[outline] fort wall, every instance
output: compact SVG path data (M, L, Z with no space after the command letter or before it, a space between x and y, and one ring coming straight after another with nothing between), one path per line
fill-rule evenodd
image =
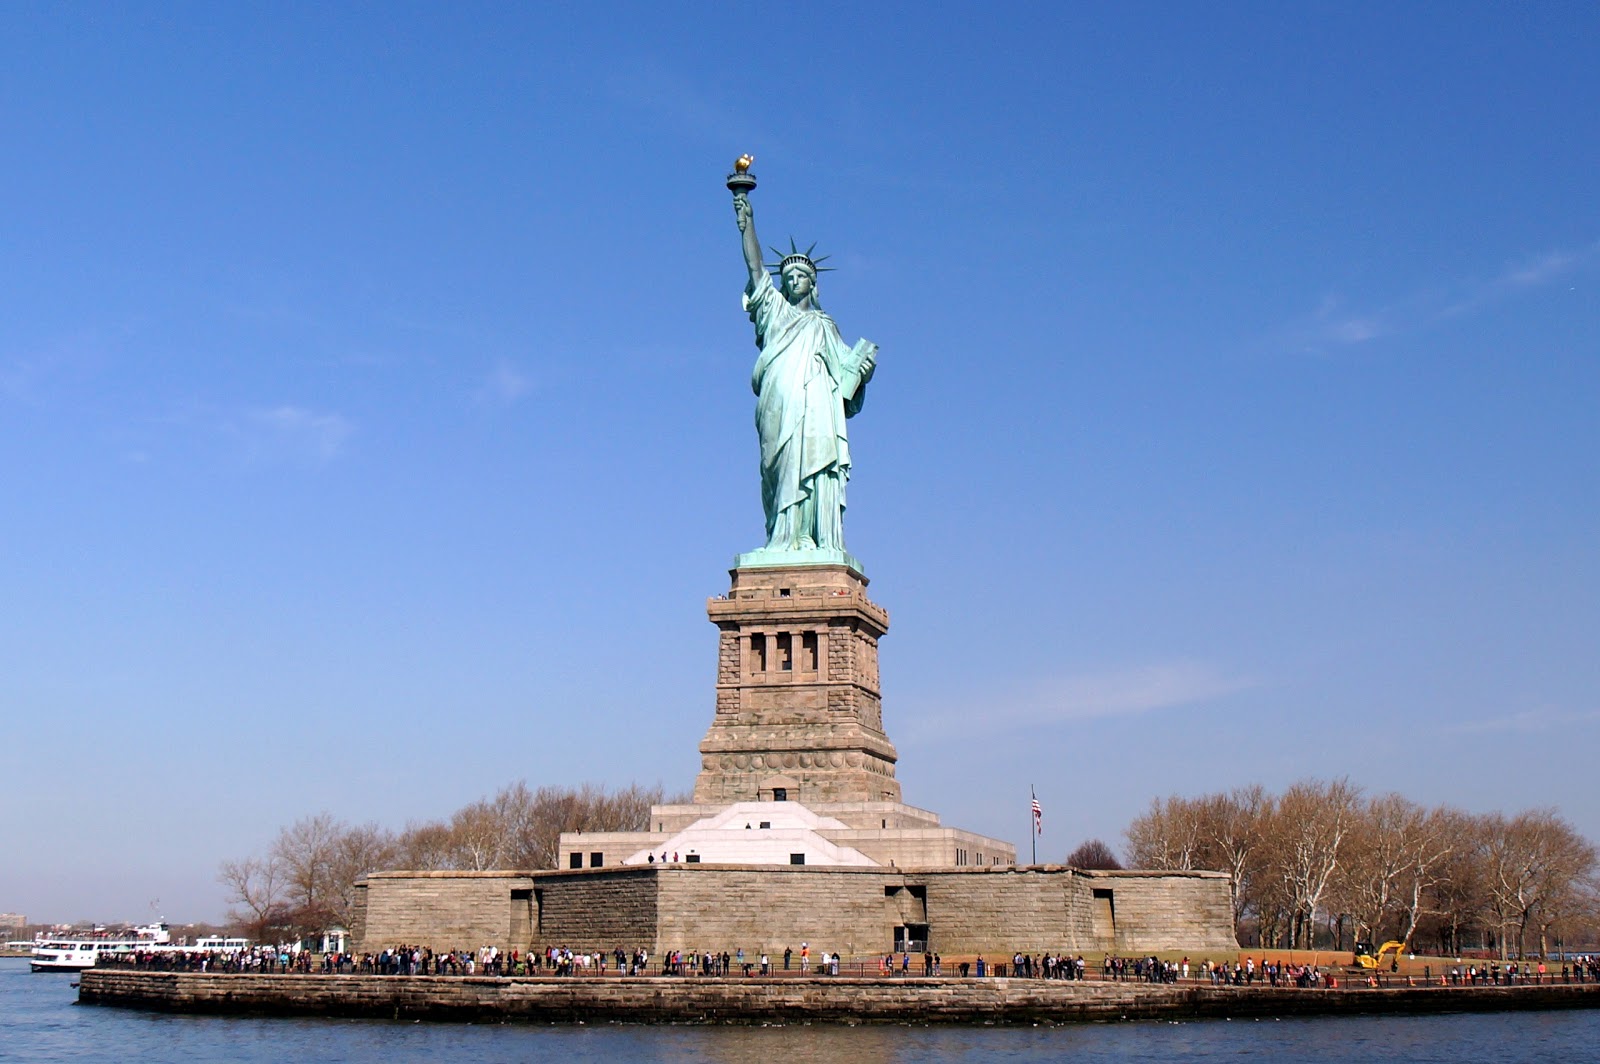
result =
M368 877L355 921L357 950L371 951L405 943L441 951L489 946L522 951L562 947L579 951L647 948L656 957L668 949L776 954L808 942L814 952L838 952L848 957L879 955L909 941L945 955L982 954L1001 959L1017 951L1129 955L1157 951L1188 951L1197 957L1235 952L1228 878L1218 873L1089 872L1058 866L902 870L886 867L701 865L638 866L530 873L385 872Z

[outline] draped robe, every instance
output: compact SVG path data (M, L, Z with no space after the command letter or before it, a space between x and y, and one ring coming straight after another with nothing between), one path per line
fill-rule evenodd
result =
M850 465L846 420L861 410L866 384L872 375L876 346L862 340L853 349L845 345L833 320L821 310L803 310L791 305L764 272L744 298L761 352L751 378L757 400L755 421L760 443L761 484L769 549L821 548L843 550L842 517Z

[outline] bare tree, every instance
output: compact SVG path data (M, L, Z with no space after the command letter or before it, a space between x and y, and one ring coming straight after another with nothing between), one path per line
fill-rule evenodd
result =
M1260 853L1264 828L1275 810L1275 799L1268 796L1260 785L1252 785L1205 798L1201 810L1205 868L1229 872L1236 927L1257 897L1256 883L1262 862Z
M448 823L452 868L473 871L504 867L504 857L513 827L491 801L479 800L456 811Z
M648 788L634 784L615 792L609 792L597 785L587 783L578 788L542 787L533 792L523 830L515 842L516 868L554 868L559 855L559 835L564 832L644 831L648 829L650 807L659 804L672 804L688 799L682 795L665 798L661 785Z
M1600 942L1600 875L1595 872L1591 863L1591 870L1588 874L1580 876L1552 893L1550 900L1540 910L1539 925L1541 953L1548 952L1552 938L1558 949L1565 949L1570 942Z
M1273 810L1274 800L1257 784L1199 798L1170 797L1153 801L1149 811L1133 821L1126 832L1129 859L1134 867L1174 870L1204 869L1229 873L1230 889L1236 926L1244 918L1246 911L1259 901L1258 879L1263 826Z
M1358 818L1359 790L1346 779L1331 781L1305 781L1292 785L1279 799L1269 827L1273 860L1273 872L1289 904L1289 941L1291 948L1309 948L1312 943L1314 919L1340 865L1343 847Z
M1400 880L1402 923L1398 937L1410 949L1423 916L1440 911L1433 899L1442 883L1447 861L1459 845L1469 817L1441 805L1425 813L1415 825L1409 852L1410 861Z
M1436 934L1442 950L1458 954L1477 934L1493 934L1503 950L1527 948L1531 935L1543 951L1553 937L1600 933L1600 861L1594 846L1551 810L1476 817L1446 806L1428 809L1394 793L1363 801L1358 788L1342 780L1298 782L1276 797L1255 786L1197 798L1159 798L1127 828L1128 854L1135 866L1171 869L1203 868L1227 871L1232 877L1236 926L1253 917L1262 943L1309 946L1323 919L1342 946L1346 913L1353 917L1357 936L1395 938L1410 947L1420 934Z
M1467 940L1481 931L1484 918L1489 909L1485 854L1486 818L1473 816L1457 810L1445 810L1441 829L1450 846L1441 853L1433 869L1432 883L1427 892L1429 907L1438 915L1438 935L1442 952L1459 955L1466 947Z
M1491 909L1499 927L1501 959L1507 958L1510 939L1514 933L1518 956L1525 956L1529 926L1539 932L1541 951L1549 928L1572 901L1566 896L1595 871L1596 849L1551 808L1523 812L1508 820L1499 814L1485 818L1484 851ZM1541 913L1551 913L1550 923L1541 922Z
M329 862L328 908L339 926L349 928L354 914L356 883L369 872L391 866L398 848L393 834L375 824L369 824L344 829L337 837Z
M1202 803L1192 799L1171 796L1153 799L1149 811L1134 820L1126 830L1127 854L1134 867L1151 869L1189 871L1197 868L1203 844Z
M454 868L450 825L439 821L429 821L418 824L409 824L398 836L390 867L427 871L434 870L446 870Z
M341 840L348 829L330 813L324 812L300 819L281 831L269 852L285 869L288 888L288 900L295 929L303 935L314 934L341 920L341 901L335 868Z
M1066 857L1064 863L1070 867L1087 870L1121 870L1123 866L1109 846L1102 840L1095 838L1083 842Z
M288 924L289 910L286 900L287 885L284 865L276 857L265 857L223 861L217 879L227 890L227 900L231 905L229 917L252 941L273 942Z
M1353 831L1345 843L1342 863L1329 888L1330 909L1349 912L1354 918L1356 938L1374 940L1380 928L1393 921L1413 860L1413 853L1425 814L1419 805L1393 793L1370 799L1357 813Z
M591 782L575 788L548 786L532 790L520 780L456 811L447 822L432 821L410 826L395 840L389 866L425 869L479 870L496 869L543 869L556 867L561 832L641 831L647 829L652 805L689 801L687 794L665 797L662 788L631 785L613 792Z

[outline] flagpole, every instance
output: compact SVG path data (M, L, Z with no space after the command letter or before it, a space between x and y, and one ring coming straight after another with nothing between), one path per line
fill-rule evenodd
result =
M1033 812L1035 805L1030 803L1030 826L1029 831L1031 850L1032 848L1031 864L1037 865L1037 839L1038 833L1037 814ZM1030 783L1030 797L1032 803L1036 803L1036 794L1034 786Z

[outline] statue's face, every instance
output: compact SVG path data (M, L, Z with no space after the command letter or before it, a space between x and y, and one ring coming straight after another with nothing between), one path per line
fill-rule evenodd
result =
M814 288L815 279L809 270L798 263L784 269L782 277L784 292L791 302L798 302L811 294Z

